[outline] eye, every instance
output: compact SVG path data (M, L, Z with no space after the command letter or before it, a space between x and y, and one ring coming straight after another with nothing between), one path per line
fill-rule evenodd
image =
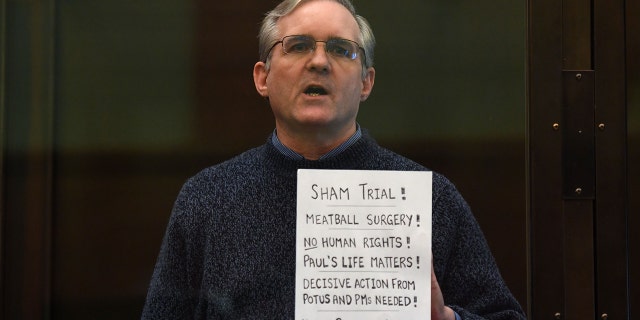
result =
M351 59L355 59L357 56L357 51L354 44L346 40L338 39L332 39L327 42L327 51L335 56L340 57L345 57Z
M290 37L292 38L287 38L285 42L283 42L285 51L287 53L303 53L311 51L315 42L306 37Z

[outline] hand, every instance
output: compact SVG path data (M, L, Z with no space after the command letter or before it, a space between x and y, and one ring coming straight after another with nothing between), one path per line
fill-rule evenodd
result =
M445 306L443 296L436 277L433 266L433 260L432 258L431 275L431 320L455 320L455 315L453 310L449 307Z

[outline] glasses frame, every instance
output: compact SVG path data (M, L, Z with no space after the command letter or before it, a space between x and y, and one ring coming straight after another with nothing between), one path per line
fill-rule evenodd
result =
M358 53L354 59L350 59L349 57L345 56L349 60L356 60L359 56L362 63L363 67L365 66L366 56L366 52L363 47L359 45L356 41L351 40L342 38L331 38L327 40L317 40L311 36L305 35L286 35L281 40L277 41L271 46L267 52L266 60L264 62L270 58L271 52L278 44L281 44L283 53L286 54L297 54L295 53L287 52L284 46L285 39L293 37L304 37L310 39L314 42L314 46L310 52L313 52L317 47L317 43L321 42L325 44L325 52L330 55L334 56L327 51L327 43L332 40L338 40L347 41L352 43L362 52L362 56Z

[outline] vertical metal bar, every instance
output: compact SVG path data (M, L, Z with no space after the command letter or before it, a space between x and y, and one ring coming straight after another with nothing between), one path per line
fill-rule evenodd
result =
M0 0L0 315L4 315L5 305L4 307L5 295L4 274L5 258L4 241L5 201L4 197L5 183L5 177L4 173L5 169L4 163L5 153L5 141L6 137L5 130L5 118L6 82L5 78L6 72L6 36L7 38L6 25L7 18L6 11L6 0Z
M595 314L594 280L595 276L594 266L595 262L593 225L594 221L593 200L595 195L594 168L595 167L593 134L594 86L593 72L572 72L566 70L592 70L592 7L591 0L563 0L563 26L562 30L563 46L563 94L565 105L563 136L563 173L564 199L563 204L564 228L565 268L563 277L565 285L565 320L592 319Z
M597 198L595 209L597 293L597 317L607 314L609 319L628 319L628 314L627 217L627 170L626 155L627 149L626 132L625 51L625 0L594 0L594 67L596 71L595 101L596 105L594 126L595 130Z
M593 221L591 212L593 212L593 201L587 200L564 200L563 211L565 233L564 237L565 259L564 281L565 287L565 313L564 320L570 320L593 319L595 312L595 290L594 267Z
M549 26L558 19L553 4L542 1L530 1L529 50L529 102L530 194L532 310L530 317L537 319L551 319L550 308L539 303L557 304L551 285L540 282L560 279L563 283L562 309L554 315L558 319L632 319L634 302L638 300L638 293L634 296L629 274L635 272L628 264L640 265L637 251L629 250L634 244L626 237L636 237L637 231L627 235L627 228L633 228L631 221L639 221L628 194L635 184L632 170L636 153L629 153L626 137L633 137L628 131L626 114L630 109L625 103L629 93L624 90L634 85L625 83L626 79L638 79L637 15L640 11L637 0L562 0L562 28L556 29L541 27L536 18L545 17ZM544 80L550 86L558 85L551 72L562 70L567 77L569 70L585 70L593 75L591 97L584 96L565 79L562 95L565 99L576 93L578 99L593 99L593 113L590 120L587 100L580 126L591 125L586 130L593 140L593 149L580 156L580 149L571 150L574 137L564 135L565 154L578 160L593 157L593 168L582 167L587 182L593 181L592 194L577 186L565 189L562 205L563 230L559 232L555 227L557 210L549 207L556 200L553 187L553 157L545 152L557 148L556 137L545 135L540 121L548 118L544 111L554 114L556 90L545 87ZM554 261L560 256L563 273L558 277L557 269L540 262L543 247L551 250L545 255ZM555 131L572 130L575 113L567 112L563 121L554 122ZM557 53L555 38L561 34L561 68L552 68L557 61L546 54ZM570 187L575 176L571 166L565 166L563 182ZM550 239L541 239L539 233L545 224L543 217L547 217ZM552 242L564 244L562 250L550 248ZM549 39L541 39L539 32L545 30ZM539 64L541 56L548 58L547 65ZM551 297L541 298L543 287ZM543 94L547 95L547 105L541 104ZM540 209L549 209L549 213L542 213ZM544 138L549 139L546 144L539 140ZM590 170L595 178L586 176ZM636 68L630 67L624 63L634 64ZM638 88L640 81L636 81L634 88ZM553 190L542 191L545 186ZM550 90L541 93L542 88ZM541 197L546 192L547 199Z
M564 260L562 206L562 173L561 169L562 139L561 129L562 125L562 2L554 0L528 1L528 67L527 71L528 93L527 113L528 117L528 133L527 140L529 155L528 179L530 188L528 193L529 209L530 287L529 315L530 319L554 319L556 314L564 315L564 300L563 266Z
M594 119L594 71L564 71L563 76L563 104L564 114L563 145L563 199L565 266L564 274L565 294L565 320L593 319L595 312L595 276L594 263L595 259L594 242L593 200L595 196L595 160L593 123Z
M628 236L628 275L629 283L627 288L629 292L628 315L627 319L640 319L640 197L637 197L640 193L640 58L640 37L637 36L640 32L640 0L627 0L625 4L625 26L626 76L627 144L627 177L628 189L626 193L628 206L627 210Z
M591 49L592 45L591 26L591 0L562 0L563 24L562 30L563 40L563 69L568 70L581 70L592 69L592 60Z
M13 81L2 84L5 95L4 107L5 143L3 147L4 165L2 178L5 198L3 204L4 214L2 239L3 243L2 297L3 309L2 317L10 319L45 319L49 317L51 282L50 268L52 240L53 144L53 116L54 104L53 93L54 21L53 0L41 1L20 1L8 2L5 8L6 22L4 55L6 63L5 75Z
M565 199L595 199L595 173L594 118L594 88L595 84L594 71L563 71L563 108L564 112L563 119L564 127L562 131L563 135L563 195ZM591 216L592 211L584 213Z

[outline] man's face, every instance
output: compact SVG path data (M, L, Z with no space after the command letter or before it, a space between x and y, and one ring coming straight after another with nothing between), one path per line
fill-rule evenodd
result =
M356 60L331 56L325 50L325 43L317 42L314 52L303 54L285 54L280 44L276 45L272 51L270 70L266 70L262 62L257 63L254 69L254 79L259 93L268 98L275 117L278 131L284 130L289 134L304 132L323 132L346 133L355 129L355 120L360 102L365 100L369 95L373 86L374 71L371 67L366 77L362 79L362 51ZM334 38L340 38L352 40L361 44L357 22L346 8L334 1L312 1L302 5L286 16L281 18L277 24L280 38L291 35L304 35L323 41Z

